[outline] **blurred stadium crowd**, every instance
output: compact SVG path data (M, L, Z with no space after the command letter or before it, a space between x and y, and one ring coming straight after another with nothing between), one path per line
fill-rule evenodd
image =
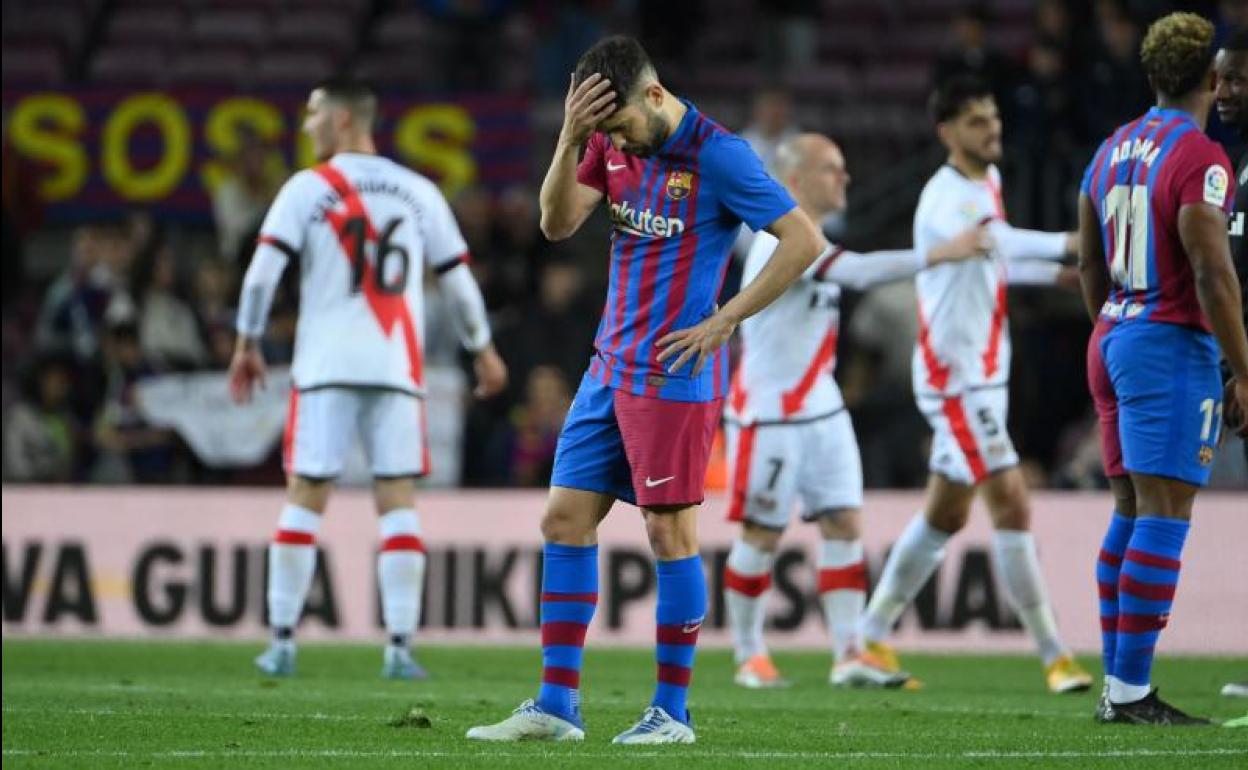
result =
M765 161L781 139L800 129L822 131L842 143L855 178L848 215L825 224L831 237L859 250L909 245L909 222L921 183L942 158L923 108L931 83L954 72L976 72L991 81L1005 119L1007 211L1016 226L1071 229L1076 186L1091 149L1112 127L1141 112L1152 101L1136 55L1147 22L1179 6L1217 19L1221 33L1248 22L1246 0L1176 3L1159 0L1002 0L968 4L960 0L597 1L425 0L5 0L3 26L3 86L46 89L92 83L147 88L205 83L234 89L305 88L330 74L347 73L413 95L444 90L519 93L534 99L530 185L466 188L452 198L513 382L505 397L468 408L463 441L463 485L545 485L558 431L588 356L606 285L606 218L569 242L549 244L538 231L536 191L556 132L568 75L581 51L606 32L633 32L646 44L667 87L748 138ZM148 425L134 404L134 384L152 373L225 369L233 344L233 308L260 219L289 170L262 137L248 137L212 198L213 229L190 226L137 209L118 221L47 225L35 188L41 169L11 147L6 118L3 169L3 352L4 478L15 481L245 483L279 480L277 453L255 471L219 471L203 465L173 431ZM1011 322L1015 345L1011 429L1034 484L1062 487L1101 485L1094 420L1082 373L1088 324L1076 296L1032 289L1011 292ZM915 487L926 478L926 428L910 397L910 357L915 331L913 287L904 282L847 299L838 373L859 434L868 487ZM290 361L297 309L297 286L289 280L273 312L264 350L270 363ZM429 363L462 366L448 318L440 311L433 282L426 341ZM1232 146L1239 142L1213 119L1212 132Z

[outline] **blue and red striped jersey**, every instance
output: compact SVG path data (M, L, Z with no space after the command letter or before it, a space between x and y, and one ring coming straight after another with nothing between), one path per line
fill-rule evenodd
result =
M694 326L715 312L715 305L730 259L730 251L742 223L757 231L787 214L796 204L780 184L769 176L749 145L684 102L689 109L677 127L652 157L640 158L616 149L605 134L593 134L577 172L578 181L605 194L613 228L608 292L589 373L607 386L639 395L679 401L706 401L724 397L729 384L727 350L720 349L696 377L692 375L693 360L671 375L655 358L660 351L654 342L672 331Z
M1184 111L1154 107L1142 116L1122 126L1103 142L1085 173L1080 191L1089 197L1099 216L1104 251L1112 283L1109 299L1101 315L1111 321L1139 319L1189 326L1209 331L1210 327L1199 305L1191 265L1180 240L1178 229L1179 211L1184 205L1206 203L1230 213L1234 195L1234 179L1228 159L1222 147L1203 133L1193 117Z

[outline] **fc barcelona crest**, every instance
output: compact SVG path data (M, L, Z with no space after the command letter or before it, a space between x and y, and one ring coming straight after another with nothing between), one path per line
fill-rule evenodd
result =
M689 194L692 186L692 173L688 171L671 171L667 179L666 190L667 195L670 199L679 200L686 198Z

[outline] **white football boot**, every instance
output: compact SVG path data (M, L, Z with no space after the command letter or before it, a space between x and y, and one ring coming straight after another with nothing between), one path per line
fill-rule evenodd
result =
M385 649L381 674L383 678L394 680L415 681L428 679L428 672L415 661L407 648L387 645Z
M584 739L583 727L560 717L549 713L539 707L531 698L520 704L506 720L490 725L471 727L466 734L467 739L490 741L510 741L533 740L564 741L580 741Z
M265 651L255 658L254 663L261 672L269 676L278 677L292 676L295 672L296 647L293 641L281 641L273 640Z
M678 743L683 744L692 744L697 739L691 727L673 718L663 708L652 706L646 709L641 718L633 727L618 735L613 740L613 744L642 745Z

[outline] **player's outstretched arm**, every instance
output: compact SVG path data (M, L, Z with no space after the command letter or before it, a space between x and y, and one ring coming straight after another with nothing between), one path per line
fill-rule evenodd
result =
M572 77L565 100L564 120L553 158L540 190L541 230L546 237L553 241L565 239L575 233L602 199L603 192L577 181L578 154L600 121L615 111L615 94L609 81L594 73L577 87Z
M879 284L910 277L926 266L926 259L915 250L882 250L863 254L845 251L828 253L816 260L812 276L814 281L835 283L843 287L858 291L862 291Z
M660 363L676 357L667 370L673 374L695 355L694 374L700 372L707 359L727 341L739 323L771 303L796 281L826 247L826 242L816 226L799 208L795 207L766 228L780 240L775 251L756 277L716 313L696 326L673 332L658 340L657 345L662 349L657 358Z
M1096 324L1102 306L1108 297L1110 285L1110 279L1106 265L1098 215L1090 198L1085 194L1080 194L1078 206L1078 264L1081 292L1090 320Z
M1077 232L1048 232L1016 228L1001 220L995 220L990 225L995 245L999 253L1007 260L1060 260L1075 253L1078 248Z
M1203 202L1184 205L1179 211L1178 226L1180 239L1193 269L1197 297L1234 377L1234 385L1229 389L1227 411L1241 416L1240 435L1248 426L1242 424L1243 417L1248 414L1248 342L1243 321L1241 292L1230 255L1225 214L1217 207Z
M1038 286L1055 286L1075 292L1080 292L1080 280L1077 268L1054 262L1036 259L1007 261L1005 265L1006 281L1011 285Z
M812 267L814 280L832 282L857 291L863 291L880 284L911 277L926 267L984 257L992 250L992 240L987 224L969 227L953 238L933 248L925 255L913 250L881 250L864 254L851 252L831 253L821 257Z

